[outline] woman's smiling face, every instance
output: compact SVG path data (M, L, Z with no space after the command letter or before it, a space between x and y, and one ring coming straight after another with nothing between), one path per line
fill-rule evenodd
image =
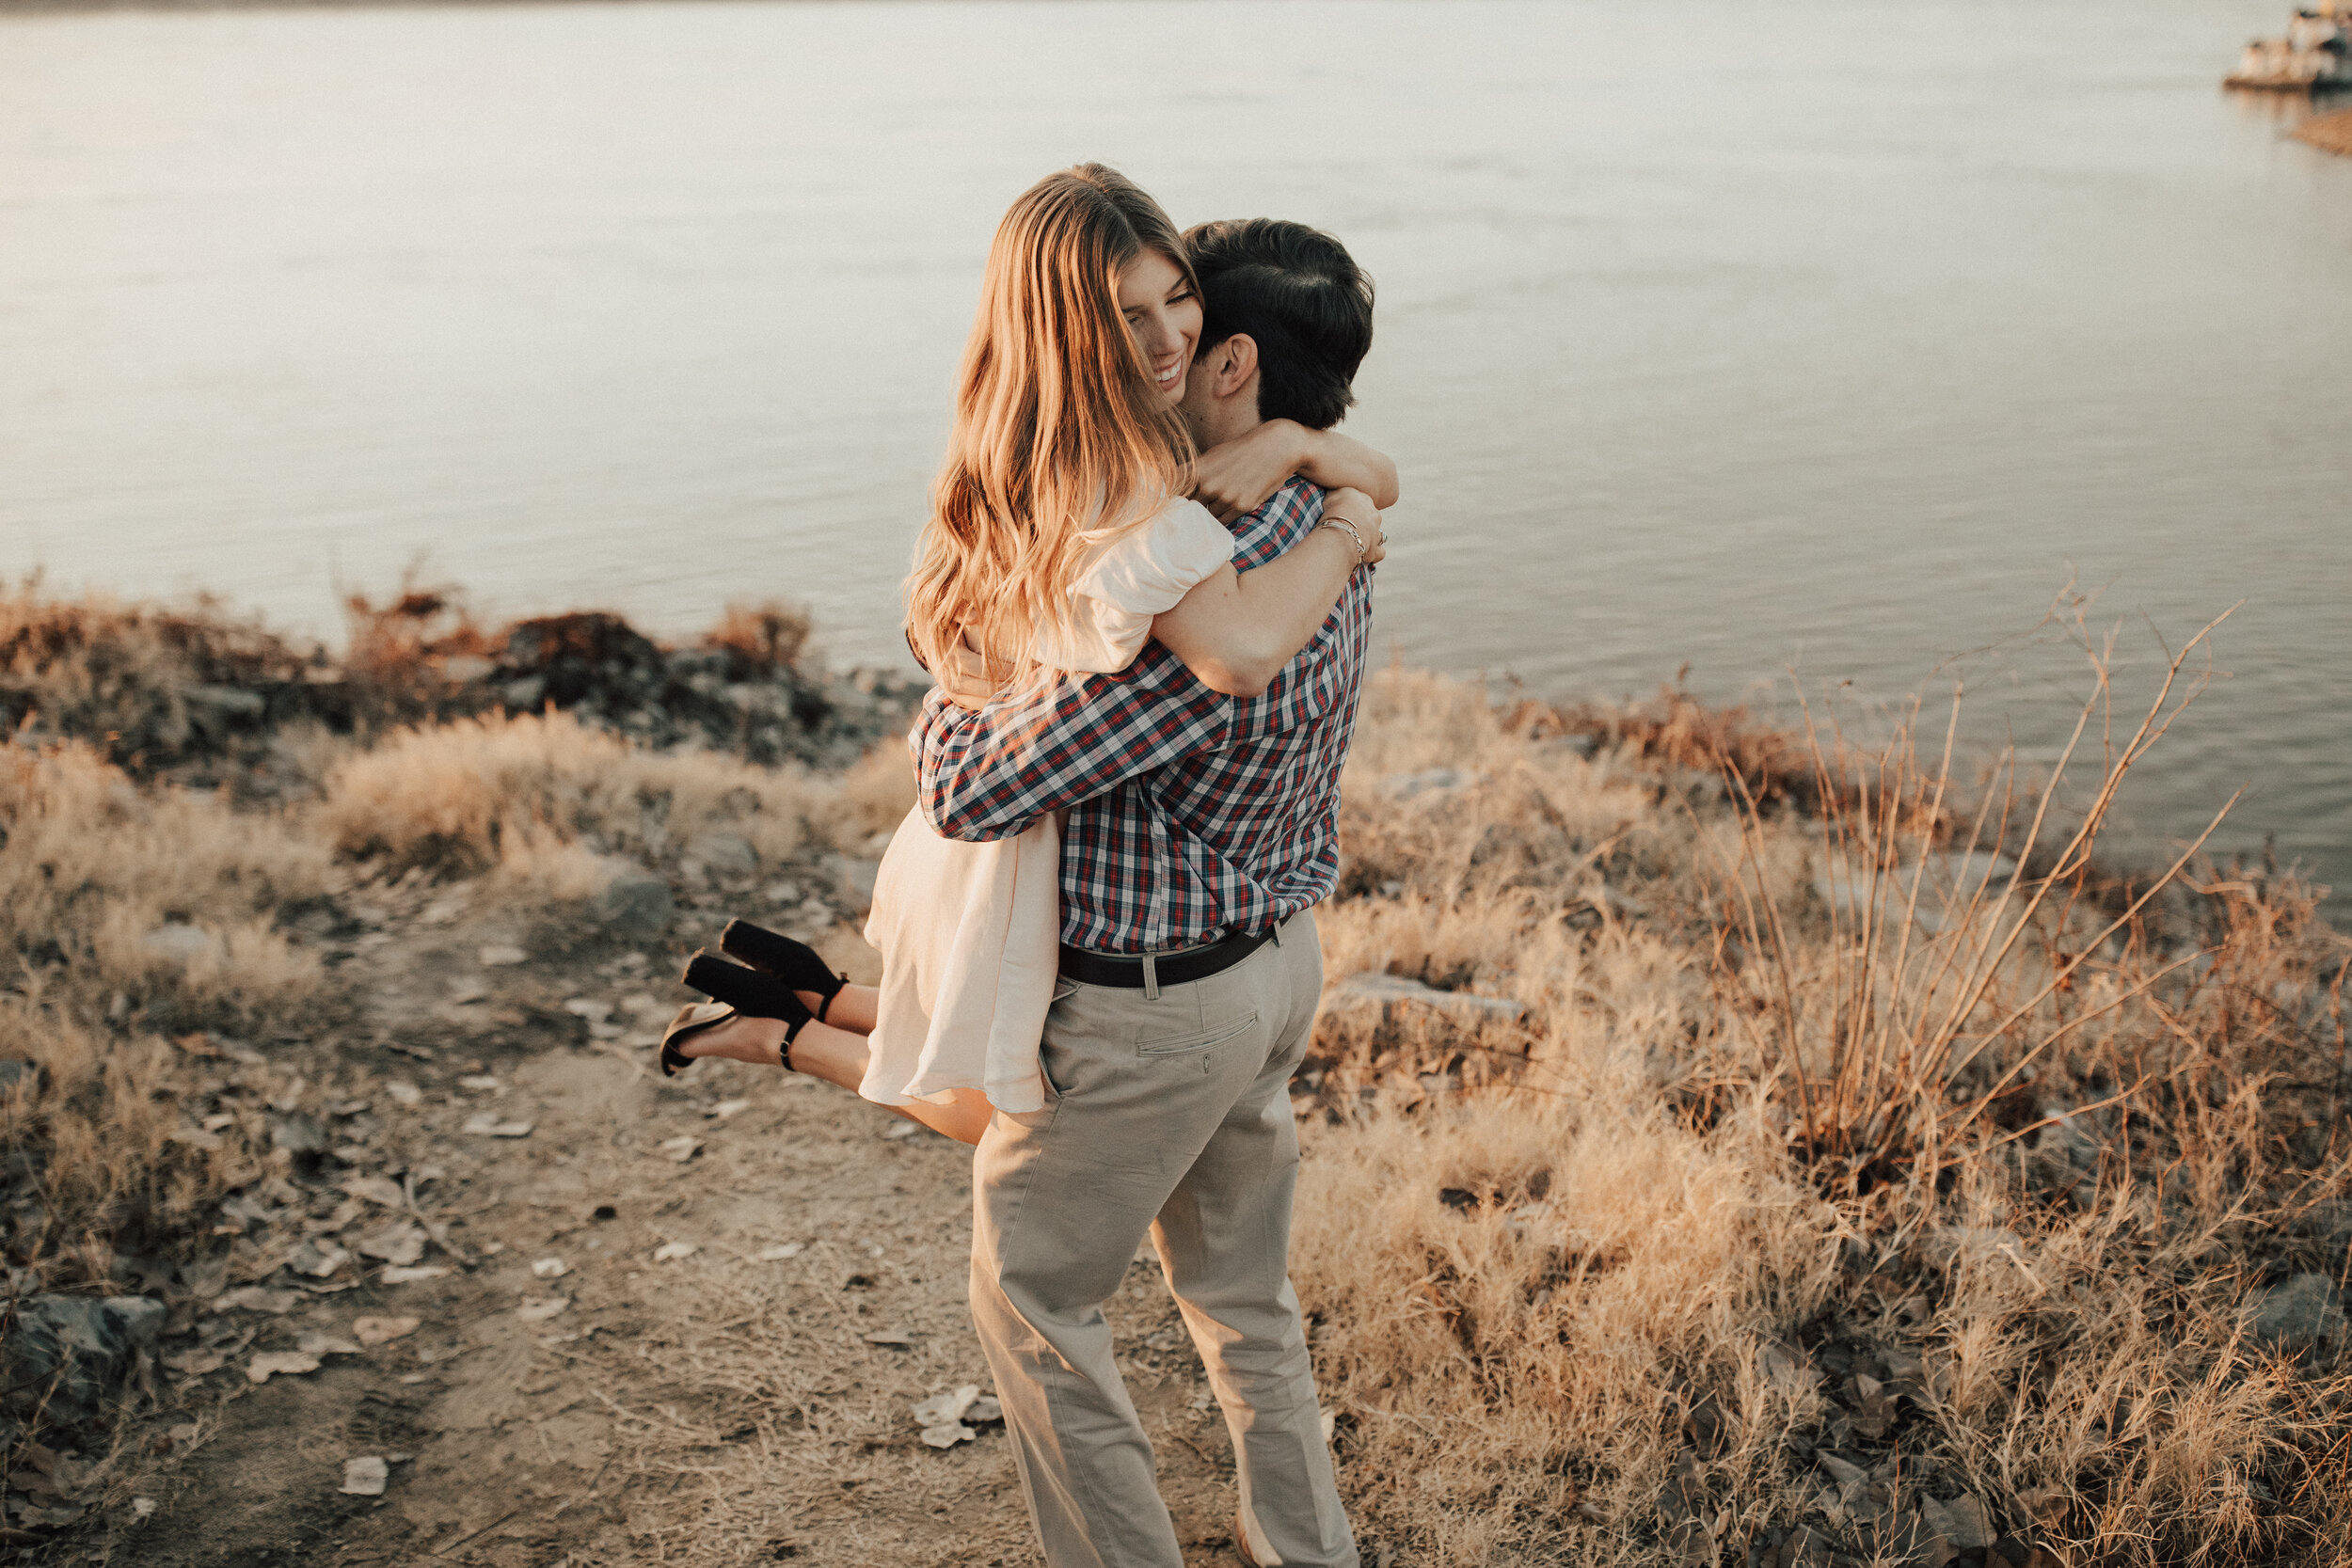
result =
M1118 297L1126 324L1161 393L1171 404L1183 398L1188 368L1202 327L1202 308L1184 273L1167 256L1147 246L1120 277Z

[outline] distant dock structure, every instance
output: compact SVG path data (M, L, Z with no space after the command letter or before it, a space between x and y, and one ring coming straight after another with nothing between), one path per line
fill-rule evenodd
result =
M2352 87L2352 60L2347 60L2347 50L2352 48L2352 0L2326 0L2316 8L2299 8L2291 16L2285 38L2249 41L2236 70L2224 79L2227 87L2254 90L2315 94Z

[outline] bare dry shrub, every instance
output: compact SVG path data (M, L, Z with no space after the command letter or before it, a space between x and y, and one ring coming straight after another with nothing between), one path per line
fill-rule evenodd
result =
M806 648L813 626L806 610L770 599L755 605L734 602L726 606L720 622L704 636L704 646L731 654L732 674L737 680L772 673L781 668L796 665Z
M520 880L564 894L592 879L595 857L625 854L650 859L714 829L740 833L763 859L781 860L801 847L822 793L797 768L764 768L706 752L652 752L562 713L462 719L444 725L404 730L337 765L326 778L318 829L338 854L384 860L390 870L419 867L455 876L501 866Z
M380 606L363 593L353 593L345 601L347 652L343 662L361 730L437 716L480 705L480 696L465 689L492 668L503 649L504 637L480 626L461 591L449 584L423 584L413 567L404 575L398 594Z
M37 576L0 593L0 718L11 730L28 727L46 737L84 737L116 764L166 764L193 750L218 745L231 730L248 727L265 713L270 689L300 685L321 666L324 654L292 644L251 619L237 618L218 600L203 596L183 609L122 603L102 594L71 601L47 597Z

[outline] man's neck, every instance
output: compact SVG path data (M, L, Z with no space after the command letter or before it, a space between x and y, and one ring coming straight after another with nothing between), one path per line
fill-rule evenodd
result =
M1194 422L1193 434L1199 449L1205 451L1246 436L1265 422L1252 407L1229 405L1210 410Z

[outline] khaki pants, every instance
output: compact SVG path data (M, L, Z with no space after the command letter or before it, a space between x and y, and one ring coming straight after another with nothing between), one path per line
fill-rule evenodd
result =
M1116 1369L1101 1304L1116 1291L1148 1227L1225 1416L1236 1455L1245 1546L1257 1562L1355 1568L1359 1560L1337 1495L1295 1297L1285 1271L1298 1152L1286 1085L1305 1051L1320 992L1321 960L1311 916L1299 915L1245 961L1208 979L1158 991L1061 985L1043 1035L1042 1067L1055 1094L1038 1114L997 1114L975 1154L976 1222L970 1299L979 1338L997 1384L1023 1487L1051 1568L1183 1568L1179 1544L1154 1481L1153 1452Z

